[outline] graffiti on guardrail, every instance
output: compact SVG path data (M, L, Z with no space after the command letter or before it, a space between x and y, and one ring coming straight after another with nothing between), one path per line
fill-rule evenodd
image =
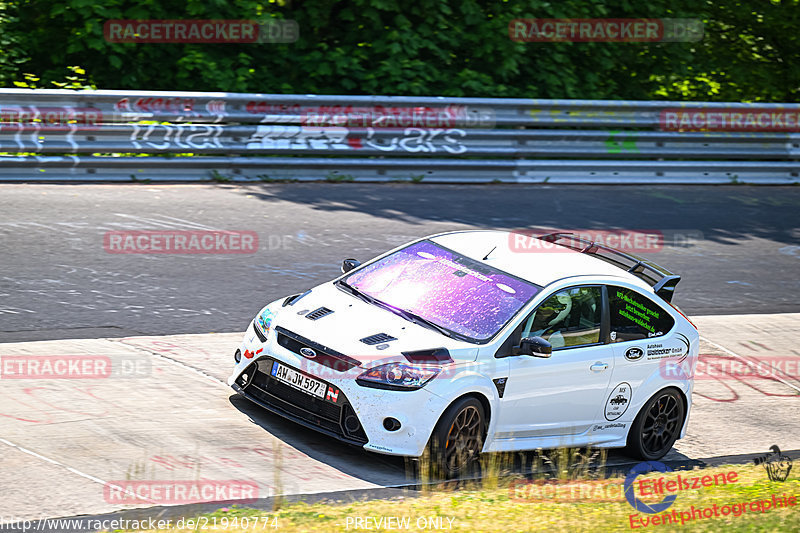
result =
M135 122L152 118L158 115L170 115L170 122L186 122L202 118L204 122L209 118L214 118L213 122L219 122L227 116L226 101L221 99L213 99L206 101L205 105L199 104L195 98L163 97L156 97L150 96L133 99L126 97L118 100L113 106L115 113L113 118L115 122Z
M135 148L140 149L144 146L160 151L177 148L193 149L197 150L213 148L223 148L219 138L223 131L223 126L216 124L191 124L187 125L165 124L150 124L142 125L134 124L130 139Z
M384 152L400 151L413 152L431 152L444 151L454 154L464 153L468 148L459 140L467 135L465 130L453 128L445 129L406 128L393 135L379 135L375 128L352 132L347 128L338 126L324 127L291 126L275 125L262 125L245 141L246 147L250 149L319 150L337 149L344 150L358 150L366 147Z
M5 158L1 180L200 180L219 176L233 181L348 178L359 181L424 179L431 181L590 183L798 183L797 146L786 141L784 132L800 131L800 104L756 104L689 102L679 105L653 101L585 101L522 99L301 95L259 95L235 93L86 91L0 89L0 149L17 156ZM278 162L267 153L297 156L339 154L324 166L300 156ZM159 158L159 163L130 154L134 152L156 156L167 154L223 155L219 157ZM353 172L351 158L371 157L370 171ZM453 160L476 155L487 156L454 170ZM734 134L705 137L694 132L738 131ZM408 156L429 157L422 175L420 162Z
M347 137L350 130L343 127L308 127L273 125L262 125L257 127L255 132L244 142L248 149L286 149L307 150L348 149L352 148Z
M375 137L376 131L372 128L368 128L366 137L364 139L364 144L372 148L384 151L393 151L399 149L409 152L437 152L437 146L441 150L454 154L460 154L466 152L468 148L458 139L466 136L466 131L462 129L440 129L406 128L401 135L396 135L392 137L379 139Z
M126 97L119 100L114 104L115 110L123 112L137 111L146 113L160 111L165 111L179 113L193 113L196 101L194 98L166 97L140 97L134 100Z

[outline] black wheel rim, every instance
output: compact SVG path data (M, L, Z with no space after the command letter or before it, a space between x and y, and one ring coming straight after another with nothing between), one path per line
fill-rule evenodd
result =
M473 406L467 406L458 413L452 422L445 445L445 463L449 472L453 473L461 471L480 452L482 445L481 416L477 408Z
M647 411L642 429L642 444L645 451L650 455L659 455L666 451L672 444L679 428L680 418L680 407L679 400L673 394L664 394L657 399Z

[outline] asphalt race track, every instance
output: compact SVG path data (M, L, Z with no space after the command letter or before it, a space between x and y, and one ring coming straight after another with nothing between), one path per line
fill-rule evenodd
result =
M3 380L0 395L0 521L109 513L126 509L159 507L159 501L126 502L109 493L108 487L126 481L243 480L256 485L260 505L277 495L313 495L352 491L362 494L410 484L403 460L376 455L334 442L264 412L236 396L225 384L240 331L265 303L334 277L344 257L365 259L418 236L463 228L524 228L661 230L665 243L648 258L683 275L675 300L701 329L701 360L751 362L779 356L790 363L778 379L745 380L723 375L697 381L689 432L665 459L683 465L749 461L775 443L796 458L800 449L798 349L793 341L800 335L800 187L610 187L368 185L295 183L254 186L210 185L5 185L0 188L0 356L100 355L129 371L106 380ZM110 230L250 230L258 233L259 249L255 254L116 254L104 250L104 234ZM610 465L631 464L621 453L611 453Z
M676 303L692 315L800 312L796 295L800 289L800 187L700 186L599 186L455 185L291 183L247 186L229 185L7 185L0 187L0 342L236 331L241 330L264 304L283 295L299 292L337 275L343 257L366 259L411 239L438 232L468 228L521 228L661 230L664 234L664 248L646 256L685 276L677 290ZM259 251L255 254L136 255L107 253L102 245L105 232L117 230L171 230L254 230L259 236Z

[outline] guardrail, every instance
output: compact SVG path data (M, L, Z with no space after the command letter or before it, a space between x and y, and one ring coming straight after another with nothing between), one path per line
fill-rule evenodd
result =
M0 181L229 181L321 180L344 181L621 183L746 183L791 184L800 182L800 104L764 104L452 98L425 97L348 96L0 89ZM721 131L720 120L738 131Z

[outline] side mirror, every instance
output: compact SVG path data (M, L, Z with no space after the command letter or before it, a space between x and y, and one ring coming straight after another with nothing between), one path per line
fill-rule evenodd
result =
M530 355L536 357L548 358L551 357L552 351L552 345L545 339L539 336L529 337L523 338L520 342L519 352L523 355Z
M344 260L343 261L341 267L341 272L346 273L352 270L361 265L361 262L355 259L349 258Z

